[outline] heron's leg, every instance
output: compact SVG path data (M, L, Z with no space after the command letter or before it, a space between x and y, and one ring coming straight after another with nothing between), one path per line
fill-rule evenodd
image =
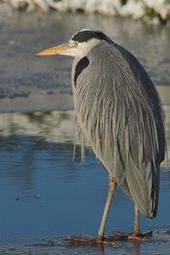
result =
M135 214L134 227L134 231L133 233L128 235L128 239L130 240L145 241L145 237L150 236L151 233L141 234L140 231L140 227L139 214L139 210L135 205Z
M139 210L135 205L135 215L134 230L134 235L139 236L140 234L140 227L139 214Z
M102 219L99 229L97 237L97 242L101 243L104 239L104 233L106 225L107 218L109 211L113 195L116 189L117 185L117 184L115 180L112 176L109 176L109 187L106 203Z
M150 232L142 234L140 232L140 227L139 214L139 210L135 205L135 214L134 225L134 229L133 233L126 233L116 232L116 234L114 236L115 239L118 240L133 240L141 242L145 241L147 237L149 237L153 234Z

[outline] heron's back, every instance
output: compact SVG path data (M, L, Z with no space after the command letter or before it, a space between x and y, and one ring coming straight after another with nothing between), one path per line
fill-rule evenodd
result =
M81 133L85 134L97 157L101 162L105 168L116 180L122 188L134 201L143 214L148 217L155 217L157 210L159 192L159 185L160 163L164 159L165 149L164 116L158 95L149 77L143 68L136 59L130 53L120 46L116 44L110 44L106 42L101 42L90 51L86 58L86 65L82 66L75 80L75 73L73 73L73 92L77 127Z

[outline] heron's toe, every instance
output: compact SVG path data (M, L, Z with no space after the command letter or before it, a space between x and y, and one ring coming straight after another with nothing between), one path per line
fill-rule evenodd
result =
M107 244L112 245L116 245L116 243L113 239L112 237L104 238L94 238L86 236L72 236L67 239L71 245L77 245L75 246L84 245L102 245Z
M128 240L126 241L132 240L142 242L147 241L145 240L152 236L152 232L142 233L144 234L129 233L115 232L112 236L112 238L116 241L124 241Z

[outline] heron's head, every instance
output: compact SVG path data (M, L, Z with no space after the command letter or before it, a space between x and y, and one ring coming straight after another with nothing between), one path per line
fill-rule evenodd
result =
M75 33L70 39L67 43L62 44L51 48L49 48L38 53L37 55L42 56L56 55L57 54L62 55L66 55L76 57L80 57L87 54L93 47L103 40L104 40L110 43L111 42L112 42L103 32L91 30L92 29L84 29L80 31Z

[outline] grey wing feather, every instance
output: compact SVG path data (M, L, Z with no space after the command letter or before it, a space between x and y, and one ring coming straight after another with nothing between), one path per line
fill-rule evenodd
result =
M116 44L110 44L106 42L101 42L91 50L87 56L89 60L89 65L81 73L77 79L76 87L73 92L76 116L76 125L80 135L85 134L97 157L101 162L105 168L116 180L122 188L134 201L137 206L146 217L156 217L159 192L159 182L160 162L164 159L165 148L164 116L160 100L156 91L148 75L138 61L127 50Z

